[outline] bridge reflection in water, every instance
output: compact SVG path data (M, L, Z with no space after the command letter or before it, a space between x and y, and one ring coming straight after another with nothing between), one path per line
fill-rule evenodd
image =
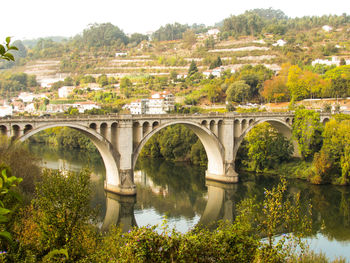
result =
M234 212L234 195L236 191L237 185L219 183L211 181L207 181L206 185L208 189L208 200L204 211L197 225L206 226L211 228L216 226L216 222L220 220L226 220L233 222L235 217ZM106 212L101 229L102 231L106 231L113 225L117 225L121 227L123 232L125 232L137 225L136 218L135 220L134 206L136 202L136 197L124 196L108 192L106 192ZM159 224L161 222L155 222Z

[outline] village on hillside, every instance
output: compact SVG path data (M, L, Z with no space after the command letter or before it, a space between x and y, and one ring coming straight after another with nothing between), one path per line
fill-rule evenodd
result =
M221 26L213 27L181 25L177 23L163 27L154 32L149 32L145 35L139 34L126 35L121 31L110 40L105 39L100 42L90 37L102 30L114 30L119 28L109 23L94 25L87 29L81 37L90 34L83 45L73 41L55 42L49 39L40 39L30 46L24 41L13 42L20 48L15 54L15 62L1 62L0 67L0 116L58 114L105 114L109 113L154 114L220 111L219 112L247 110L268 111L287 111L298 105L321 111L350 111L349 103L350 91L350 24L343 19L338 24L331 23L325 18L319 19L313 24L308 26L308 32L302 29L303 25L295 25L290 28L284 28L283 19L279 12L271 9L265 10L256 9L257 15L261 15L265 22L262 27L255 25L259 33L251 28L239 28L236 18L244 19L249 12L236 17L226 18ZM275 27L267 21L269 16L275 16L282 21L280 27ZM299 22L293 20L291 24Z

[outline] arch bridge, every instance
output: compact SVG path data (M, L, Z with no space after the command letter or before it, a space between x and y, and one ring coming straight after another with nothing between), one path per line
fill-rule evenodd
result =
M90 138L101 154L106 170L105 190L124 195L132 195L136 194L133 171L138 157L143 147L152 136L167 126L178 124L184 125L193 131L200 139L205 149L208 159L208 165L206 173L206 179L227 183L238 183L238 175L235 170L235 160L237 152L246 134L256 125L263 122L268 122L285 136L291 138L291 126L295 115L290 112L285 113L249 113L239 114L235 113L217 114L202 114L182 115L178 114L158 115L115 115L89 116L79 115L75 116L31 117L15 117L8 119L0 119L0 132L4 135L22 141L45 129L56 127L68 127L78 130ZM321 122L327 122L330 118L330 114L321 116Z

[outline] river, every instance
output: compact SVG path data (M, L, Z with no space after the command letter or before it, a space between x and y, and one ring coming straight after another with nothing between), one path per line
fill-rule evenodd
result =
M198 167L194 167L185 163L176 163L150 159L139 159L135 171L135 181L137 188L137 197L122 197L105 192L103 187L105 171L102 160L98 154L87 154L79 150L59 151L40 144L29 144L30 151L42 158L42 166L54 169L63 168L75 171L79 171L83 166L90 166L92 173L92 179L94 194L92 201L92 206L100 208L100 225L101 229L108 229L109 225L117 223L121 224L125 230L134 225L142 226L156 224L161 225L165 217L170 228L175 227L178 231L185 232L199 223L209 225L220 219L234 220L235 216L235 205L245 198L256 196L259 201L263 198L265 188L270 189L278 184L279 180L276 176L241 174L239 184L228 185L205 181L205 169ZM312 219L313 223L312 236L307 238L310 248L316 251L322 251L331 259L341 256L345 258L350 262L350 187L330 186L331 185L319 186L311 185L306 182L298 180L288 180L288 191L292 193L300 192L301 199L312 204Z

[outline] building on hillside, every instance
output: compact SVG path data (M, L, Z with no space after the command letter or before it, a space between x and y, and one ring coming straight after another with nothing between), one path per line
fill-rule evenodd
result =
M64 86L58 89L58 94L59 98L66 98L72 93L75 88L75 86Z
M223 67L217 67L219 68L215 68L211 70L204 71L202 74L207 78L209 78L211 75L215 77L221 77L221 74L224 72L225 68Z
M328 25L324 25L323 27L322 25L322 29L327 32L329 32L333 30L333 28L332 27Z
M74 103L73 107L77 108L79 111L79 113L83 113L87 110L97 109L101 109L101 107L93 102L89 101L86 101L82 102L78 102Z
M28 112L29 113L36 113L36 111L35 104L33 103L31 103L25 106L24 111Z
M13 114L13 110L12 106L6 105L8 106L0 106L0 117L9 116L11 116Z
M276 46L282 47L286 45L287 43L285 40L281 39L280 39L275 43L271 45Z
M22 101L18 100L13 100L11 103L14 112L23 112L25 107L24 103Z
M329 66L334 65L339 66L340 64L340 59L337 57L333 56L331 60L323 59L317 59L313 61L312 62L312 66L315 66L317 64L321 64ZM345 59L346 65L350 65L350 59L346 60Z
M131 114L135 115L136 114L147 114L147 110L146 108L148 105L148 99L142 99L130 103L130 104L124 106L123 108L125 109L129 109Z
M183 79L187 78L187 74L178 74L177 77L177 79Z
M64 78L62 77L58 77L60 78L45 78L40 80L40 83L41 87L46 88L51 88L52 85L56 82L60 81L64 81Z
M18 97L18 99L22 100L25 103L30 103L34 100L35 96L34 94L25 92L21 92Z
M167 91L162 91L164 92L153 94L149 100L148 107L148 114L164 114L173 110L174 110L174 107L175 99L174 95Z
M207 31L207 35L211 36L215 36L219 34L220 32L220 30L216 28L212 29L211 29Z
M158 93L154 93L150 98L146 99L138 100L124 106L123 109L129 109L131 114L164 114L173 110L174 110L175 99L174 95L169 92L165 91Z
M68 110L70 108L68 107L73 107L76 105L72 104L51 104L51 103L46 106L46 112L51 113L62 113Z
M127 52L116 52L115 55L115 57L123 57L127 56Z

